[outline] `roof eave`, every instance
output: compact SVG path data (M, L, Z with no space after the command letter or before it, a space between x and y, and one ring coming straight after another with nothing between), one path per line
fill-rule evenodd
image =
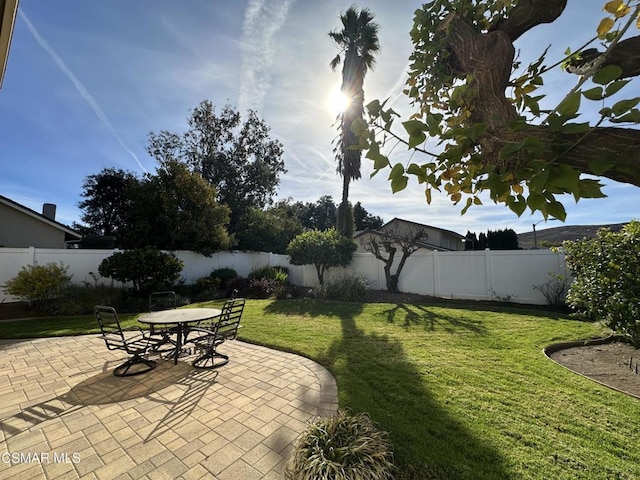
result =
M82 238L82 235L76 231L57 221L49 219L45 216L14 201L4 196L0 195L0 202L12 208L58 229L69 235L78 239Z
M12 36L18 9L18 0L0 0L0 87L1 89L7 64Z

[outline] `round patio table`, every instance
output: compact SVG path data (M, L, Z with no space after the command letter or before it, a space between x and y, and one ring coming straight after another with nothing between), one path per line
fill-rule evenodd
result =
M171 309L145 313L138 317L139 322L151 325L171 325L176 324L178 327L177 332L176 347L174 357L174 365L177 364L180 353L188 332L188 325L192 323L197 323L213 319L220 316L222 311L216 308L209 308L199 307L197 308L189 308Z

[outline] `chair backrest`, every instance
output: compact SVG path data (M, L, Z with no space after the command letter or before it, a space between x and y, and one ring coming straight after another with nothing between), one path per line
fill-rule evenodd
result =
M121 349L119 350L127 350L127 346L121 326L116 310L110 306L98 305L94 307L94 313L100 327L102 334L102 338L105 342L106 345L109 350Z
M218 320L215 327L216 337L231 340L236 338L241 319L245 305L245 298L236 298L226 301L223 307L219 322Z
M173 309L177 308L177 301L175 292L171 291L161 291L157 292L152 292L149 296L149 312L166 310Z

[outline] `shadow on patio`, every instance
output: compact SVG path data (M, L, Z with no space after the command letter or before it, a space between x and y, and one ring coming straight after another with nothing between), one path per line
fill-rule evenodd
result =
M197 477L213 476L220 479L280 479L294 440L314 416L335 407L337 394L333 380L323 368L304 358L236 341L221 347L232 357L229 364L215 371L193 369L189 357L175 365L170 361L158 361L157 367L149 373L134 377L115 378L110 371L123 360L122 352L108 352L97 336L60 337L17 342L1 341L4 352L0 380L0 450L24 455L30 452L43 452L45 461L0 463L0 478L23 476L33 478L77 478L95 474L98 478ZM327 401L332 391L334 400Z

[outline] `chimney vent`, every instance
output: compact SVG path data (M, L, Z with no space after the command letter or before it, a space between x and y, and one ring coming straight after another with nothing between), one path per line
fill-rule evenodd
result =
M55 221L56 211L56 205L54 204L48 203L44 203L42 209L42 215L51 220Z

